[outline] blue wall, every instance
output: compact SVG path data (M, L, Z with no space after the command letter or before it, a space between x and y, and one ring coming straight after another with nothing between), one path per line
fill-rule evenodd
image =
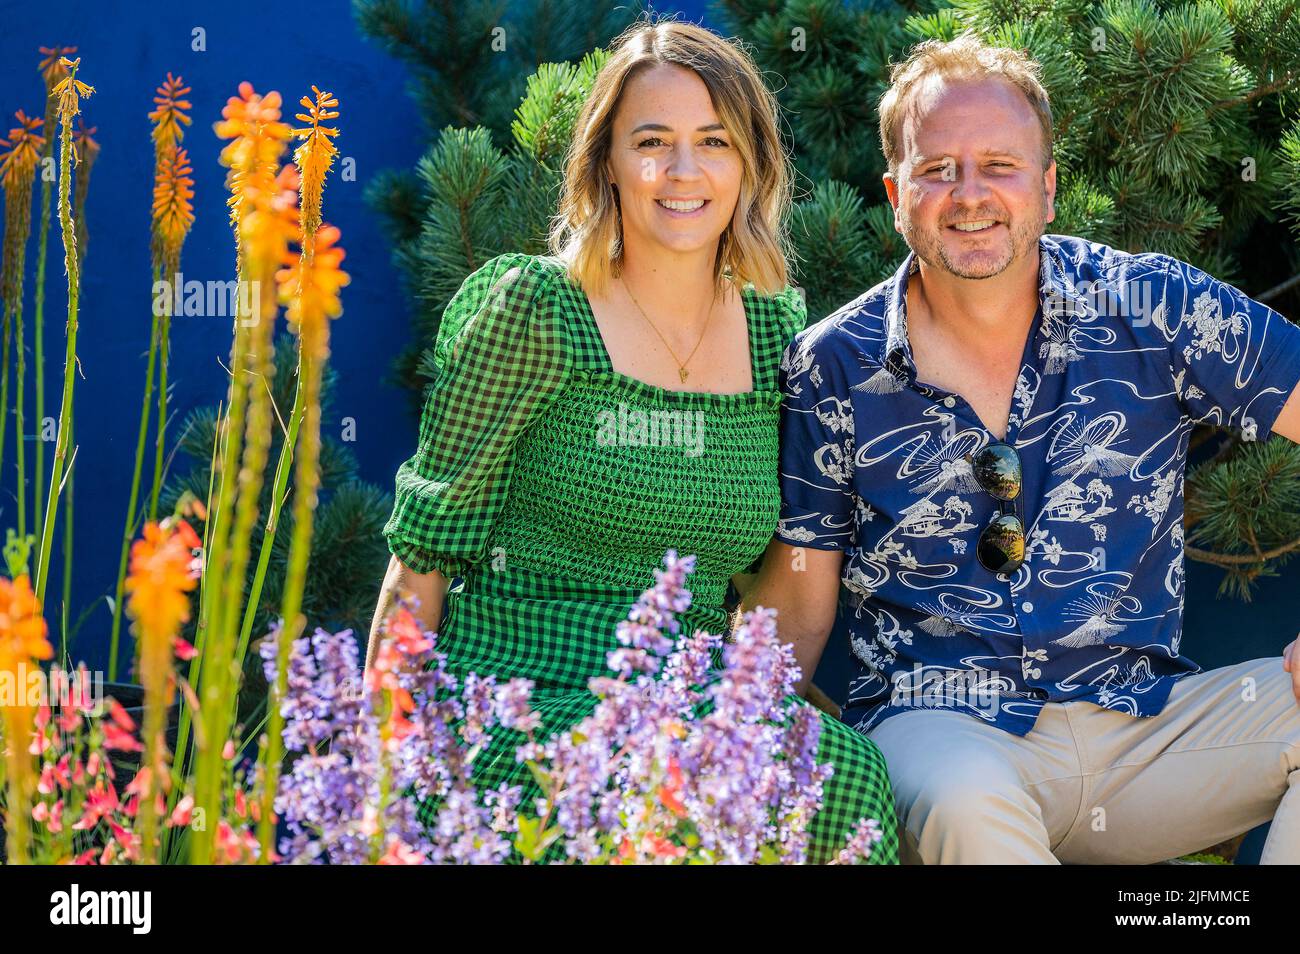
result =
M414 431L401 392L382 383L391 356L409 336L409 307L389 260L390 247L376 217L364 206L363 187L382 167L411 167L421 152L424 135L405 87L405 70L357 34L347 2L273 3L248 1L169 5L77 0L66 4L0 4L0 107L9 119L16 108L43 114L37 45L75 44L82 62L79 76L98 90L82 107L103 149L93 170L87 210L90 238L83 276L78 347L84 379L77 382L74 613L112 588L129 486L150 326L149 234L152 163L149 120L153 91L171 69L190 84L194 122L185 139L196 178L196 221L181 259L185 280L227 280L233 277L233 247L224 207L224 169L216 162L221 145L211 129L227 99L246 78L260 91L279 90L292 105L314 84L336 93L342 107L340 153L356 160L356 181L332 178L325 195L325 218L341 227L352 284L344 291L345 314L334 323L333 363L339 374L336 415L356 418L356 450L363 477L388 488L397 465L409 453ZM228 361L231 327L224 317L175 317L172 324L173 438L186 410L222 399L226 384L219 361ZM57 225L50 252L46 307L47 413L56 417L61 388L66 295ZM111 614L101 601L78 636L77 650L93 663L105 662ZM5 455L0 526L14 524L15 454L11 443ZM31 330L36 237L29 247L26 322ZM205 28L207 52L191 51L191 29ZM51 581L46 597L58 594L58 574Z

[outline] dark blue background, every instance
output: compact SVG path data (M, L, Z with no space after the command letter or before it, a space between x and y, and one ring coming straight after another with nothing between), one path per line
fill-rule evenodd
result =
M184 140L195 169L197 218L181 259L185 279L226 281L233 277L233 246L225 212L224 174L212 125L241 80L250 80L259 91L279 90L291 105L314 84L336 93L341 105L339 152L356 160L356 181L332 177L325 194L325 219L340 226L352 283L344 292L345 313L333 326L333 365L339 373L335 415L356 419L356 450L362 477L389 489L394 471L413 448L416 426L403 392L385 383L390 359L410 337L410 307L390 261L390 241L362 198L365 184L384 167L412 167L429 140L405 88L406 69L359 35L346 0L232 0L174 5L98 0L34 3L0 0L0 106L5 131L16 109L43 116L43 84L36 69L39 45L76 44L82 63L79 77L98 89L82 108L102 147L93 173L87 211L90 238L83 276L78 350L84 379L77 381L75 556L72 619L87 605L111 593L131 472L150 326L149 232L152 166L149 113L154 91L170 69L190 84L194 123ZM1297 569L1261 586L1253 604L1215 599L1219 571L1188 563L1185 652L1206 668L1279 652L1296 633ZM229 356L230 322L223 318L176 317L172 325L173 439L186 410L222 399L226 384L219 362ZM58 224L54 224L47 268L46 329L46 414L56 418L61 391L66 296ZM101 601L78 636L75 652L94 667L105 664L111 613ZM849 667L846 641L837 633L817 678L822 687L841 698ZM15 457L11 438L0 486L0 527L14 525ZM52 609L60 598L62 529L59 525L48 597ZM28 248L25 321L31 336L36 236ZM703 3L660 5L698 20ZM191 51L191 30L206 29L206 52ZM338 419L323 426L341 430Z

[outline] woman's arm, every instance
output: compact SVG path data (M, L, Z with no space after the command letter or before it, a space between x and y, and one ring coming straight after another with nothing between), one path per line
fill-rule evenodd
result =
M414 612L424 630L436 632L440 626L442 605L450 581L440 572L435 569L423 574L416 573L404 564L394 555L391 559L382 584L370 632L365 663L366 670L373 665L379 646L379 635L383 621L394 606L399 595L404 592L414 595L420 603Z

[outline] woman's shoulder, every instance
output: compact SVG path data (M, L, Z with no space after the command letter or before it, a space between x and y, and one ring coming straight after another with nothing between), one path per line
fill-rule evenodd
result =
M746 293L766 320L765 324L781 339L783 347L796 334L804 328L807 322L807 309L803 288L789 284L774 293L761 293L754 289L753 284L748 284L745 289Z
M556 308L548 307L554 298L555 266L547 257L518 252L506 252L487 260L466 277L444 311L438 332L435 353L440 359L449 356L472 339L491 338L520 347L533 338L554 347L563 347L564 321Z

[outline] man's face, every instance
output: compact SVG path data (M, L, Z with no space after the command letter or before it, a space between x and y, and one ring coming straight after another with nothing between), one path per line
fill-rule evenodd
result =
M885 176L886 189L895 211L895 227L923 262L961 278L980 279L994 277L1032 252L1047 223L1054 219L1055 163L1042 168L1043 136L1034 112L1024 95L1010 82L993 78L950 82L935 76L915 88L901 131L899 169Z

